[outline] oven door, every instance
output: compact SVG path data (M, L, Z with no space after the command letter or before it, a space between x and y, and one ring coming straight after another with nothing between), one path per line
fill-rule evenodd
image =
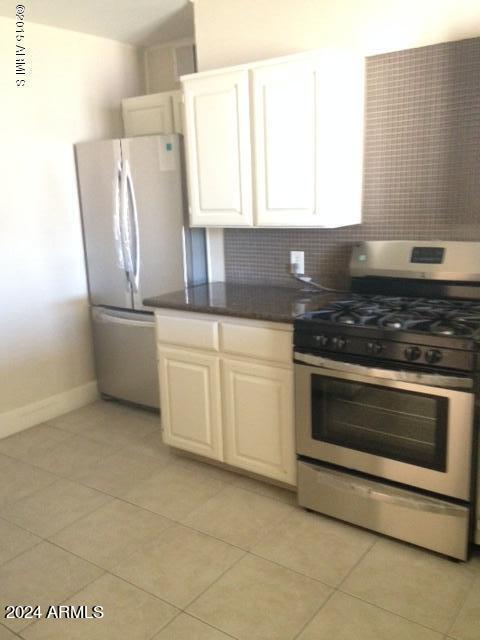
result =
M375 369L303 354L295 354L296 431L297 454L425 490L467 501L470 497L471 471L471 457L474 399L472 390L458 390L458 387L472 387L472 379L381 369ZM437 386L440 384L455 386L456 390Z

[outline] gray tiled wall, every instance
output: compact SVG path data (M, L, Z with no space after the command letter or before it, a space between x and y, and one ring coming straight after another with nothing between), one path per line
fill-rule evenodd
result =
M470 39L375 56L367 59L366 127L363 208L363 224L335 230L287 229L225 229L226 280L245 282L269 282L288 285L293 282L288 274L289 250L305 250L305 271L328 285L341 286L346 282L349 253L352 242L361 239L427 239L480 240L480 38Z

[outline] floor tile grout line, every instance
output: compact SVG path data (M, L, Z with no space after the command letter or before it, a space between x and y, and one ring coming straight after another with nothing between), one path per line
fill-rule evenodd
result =
M58 604L65 604L66 602L80 593L86 588L93 584L96 581L101 578L108 573L105 569L103 573L89 581L80 588L75 591L71 594L62 599ZM38 624L41 620L33 620L19 630L21 632L28 628L33 627L33 625ZM49 603L52 604L54 603Z
M39 469L47 473L51 473L57 477L67 479L73 479L71 476L61 475L53 471L51 471L33 462L18 457L11 454L0 451L1 454L14 460L19 461L36 469ZM98 445L109 446L111 442L107 443L107 442L95 439L81 433L74 432L64 429L59 428L51 424L47 424L52 428L58 429L64 433L68 433L71 437L66 439L67 441L74 437L83 438ZM100 456L93 464L97 464L106 459L121 452L125 451L132 446L131 443L124 443L104 456ZM47 423L45 422L38 425L35 425L17 433L22 433L26 432L30 429ZM65 440L56 443L51 449L52 451L62 444ZM154 428L152 428L151 432L144 435L141 439L148 437L153 433ZM16 434L8 437L14 437Z
M165 515L162 513L157 512L129 500L125 497L114 496L111 494L106 494L116 499L129 505L167 519L176 524L184 526L194 530L199 531L193 527L187 524L182 520L177 520L170 516ZM222 487L219 491L205 501L201 506L205 505L209 500L215 497L225 489L228 487ZM184 517L185 518L189 517L198 507L196 507ZM206 533L202 531L206 535L211 535Z
M477 579L479 580L479 587L480 585L480 576L474 573L468 589L466 592L465 596L462 601L459 605L450 623L446 632L445 633L447 637L459 617L462 611L466 604L472 586L473 586Z
M296 635L293 636L291 640L297 640L302 633L319 613L326 605L331 599L337 590L333 587L332 590L314 613L308 620L301 628Z
M46 541L42 538L41 538L31 546L16 554L4 562L0 563L0 570L6 565L10 562L18 558L24 554L32 550L40 544ZM30 533L29 531L25 530L26 532Z
M138 590L173 608L179 613L183 612L182 608L163 598L149 591L142 587L131 582L125 578L115 574L113 574L111 570L106 570L105 574L112 576L112 577L121 581Z
M44 542L48 543L65 552L69 553L82 560L106 572L127 582L129 581L116 574L113 573L114 568L107 568L90 559L88 559L54 541L55 540L45 539ZM139 548L137 548L126 556L125 558L122 558L122 562L133 556L136 553L143 547L139 546ZM173 527L170 525L157 534L157 535L152 542L154 545L163 532ZM120 562L114 566L116 567L121 563ZM132 583L128 583L134 586L137 586ZM141 590L145 591L144 589Z
M180 616L181 616L183 612L182 610L178 610L172 618L165 623L154 632L152 636L149 636L148 640L153 640L157 634L158 634L164 630Z
M404 615L386 608L376 603L361 597L353 593L346 591L340 587L338 587L337 591L343 594L356 599L363 603L371 606L378 609L402 619L406 621L421 627L430 631L433 631L441 635L446 634L445 630L444 632L437 629L424 624L416 620L409 618Z
M182 610L182 613L193 618L194 619L220 632L230 638L234 640L240 640L238 637L233 635L232 633L214 625L210 622L205 621L196 614L192 612L186 610Z
M0 628L4 628L5 629L11 633L16 637L20 638L20 640L24 640L25 639L21 637L18 632L14 631L4 624L2 623L4 622L0 621Z
M85 517L90 515L99 509L108 505L115 498L110 495L77 482L68 480L68 481L95 492L110 499L109 501L103 503L103 504L93 508L59 529L47 535L42 535L27 528L8 518L0 511L0 519L2 519L13 525L17 526L25 531L42 539L43 540L49 540L51 536L56 535ZM29 495L10 505L11 506L15 505L30 497L34 496L37 491L33 492L35 493ZM52 484L37 490L40 491L47 489L61 480L56 480Z
M355 569L360 565L363 560L377 544L381 539L379 536L376 536L372 542L372 543L361 555L356 562L355 562L347 573L337 586L337 589L341 589L342 586Z
M99 490L96 491L110 498L110 501L96 507L91 511L81 516L63 527L57 531L47 536L41 536L1 516L3 520L20 528L26 532L39 538L39 542L16 555L17 558L42 542L50 543L64 551L71 553L79 558L107 571L113 571L113 569L109 570L79 555L67 548L56 542L53 538L61 533L66 529L83 519L90 516L97 511L106 507L113 502L117 501L147 512L169 521L168 526L160 531L152 542L148 543L148 547L152 546L157 542L159 537L167 530L175 526L180 526L230 546L244 553L249 553L246 549L217 537L207 532L195 528L183 522L155 512L123 499ZM125 558L122 559L123 562L141 549L136 549ZM10 559L0 565L2 566L10 561Z
M166 605L170 606L176 610L178 615L183 612L183 609L169 601L164 599L140 586L133 583L121 576L115 574L110 570L80 556L53 543L51 544L60 549L69 553L79 559L87 562L102 572L73 593L65 597L60 603L61 604L65 603L76 595L80 593L90 585L107 575L119 580L140 591L147 595L152 597ZM28 628L26 627L37 623L39 621L32 621L22 629Z
M63 475L34 463L8 454L3 454L11 459L19 461L36 469L39 469L56 477L54 478L70 481L106 494L113 497L118 498L118 496L101 490L94 486L88 484L75 476ZM288 506L295 508L297 505L283 501L281 499L266 495L253 489L239 485L237 485L238 479L233 478L230 482L224 481L227 485L227 487L222 487L218 493L228 487L228 486L243 490L273 501L277 503L279 502ZM103 456L91 464L94 466L99 465L104 461L124 451L131 445L126 444ZM61 430L73 436L77 435L97 444L103 445L108 444L102 441L92 439L87 436L66 430ZM172 460L167 462L163 469L170 465L176 463L181 464L181 460ZM180 458L184 458L187 460L191 460L208 466L208 463L202 463L194 459L187 456L177 456ZM221 469L226 473L230 473L235 476L235 472L227 469ZM199 469L200 473L205 473L207 476L209 472L206 468L205 470ZM151 436L154 430L152 428L152 433L149 433L142 437L141 439ZM155 475L155 473L160 473L160 471L155 471L150 475ZM148 476L146 479L136 484L140 484L148 479ZM155 456L147 456L153 459L155 459ZM62 444L62 441L61 441L54 446ZM54 428L58 428L53 425L48 425ZM249 476L240 476L243 477L249 478Z
M328 588L336 590L338 587L331 584L321 579L302 572L298 570L266 557L254 552L254 550L250 550L246 552L252 556L261 560L268 562L288 571L294 573L299 576L315 581Z
M189 613L188 608L192 606L201 596L221 579L225 574L231 570L242 560L248 555L248 551L244 551L244 553L227 568L214 580L204 589L196 596L182 609L185 613Z

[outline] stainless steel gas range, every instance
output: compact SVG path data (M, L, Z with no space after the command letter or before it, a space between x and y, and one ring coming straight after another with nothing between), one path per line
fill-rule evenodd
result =
M295 321L294 344L299 503L306 507L460 559L468 558L469 543L474 537L478 429L475 399L479 397L480 291L480 242L362 242L354 247L351 260L352 292L338 298L318 311L305 314Z

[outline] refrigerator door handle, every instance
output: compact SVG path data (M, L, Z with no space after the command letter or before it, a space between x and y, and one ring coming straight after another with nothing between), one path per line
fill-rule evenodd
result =
M141 320L134 320L115 313L104 310L94 309L92 312L95 320L99 322L116 324L125 326L151 328L155 323L154 317L152 316L148 319L145 318Z
M131 244L131 228L129 216L129 203L127 169L126 164L122 160L120 188L120 232L121 244L124 261L124 266L130 286L133 288L134 271Z
M133 252L130 247L130 253L132 257L132 284L134 292L138 292L139 282L140 250L139 237L139 227L137 206L130 167L127 159L126 164L126 178L128 205L128 219L130 222L130 213L132 214L133 222L130 226L133 230L133 238L130 236L130 242L133 241Z
M117 255L117 264L118 268L124 270L128 281L128 276L125 269L125 257L123 247L123 237L121 215L121 202L122 198L121 193L123 181L122 174L122 165L120 160L118 163L114 180L114 198L113 221L114 234L116 255Z

